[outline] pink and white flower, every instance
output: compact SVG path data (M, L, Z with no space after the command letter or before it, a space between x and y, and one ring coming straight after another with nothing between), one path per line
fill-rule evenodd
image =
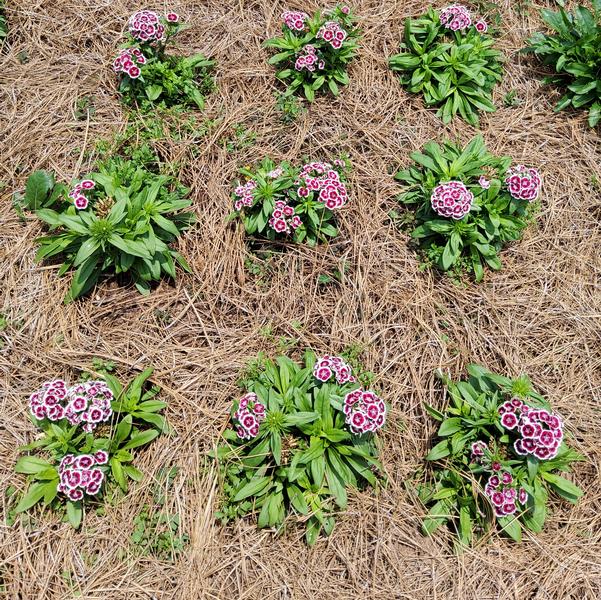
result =
M517 165L507 170L505 182L508 190L513 198L525 200L532 202L537 199L542 185L542 179L538 170L534 168L530 168L523 165Z
M316 36L318 39L322 39L330 44L334 49L338 49L342 47L342 45L348 34L337 21L328 21L320 28Z
M59 480L57 487L58 492L66 494L69 499L73 501L78 501L83 499L84 495L91 496L96 495L99 491L104 478L104 474L98 465L106 464L108 460L108 454L103 451L99 451L93 455L78 455L68 454L61 460L58 468ZM100 461L96 458L100 455Z
M468 28L472 22L471 16L469 10L463 5L455 4L457 5L452 5L441 10L439 18L442 25L447 28L453 31L463 30Z
M281 16L284 23L288 28L294 31L303 31L305 28L305 21L309 19L309 15L303 12L297 11L285 11Z
M239 402L238 409L234 414L234 418L238 423L237 434L240 439L252 439L258 435L260 423L266 418L266 411L265 407L258 399L255 393L249 392L242 397Z
M467 215L471 208L474 196L461 181L450 181L445 183L440 183L433 191L431 195L431 205L434 211L439 215L457 220L461 219Z
M480 33L486 33L488 30L488 26L485 20L483 19L479 19L474 25L476 30Z
M345 421L351 431L355 434L360 435L369 432L374 432L379 429L384 425L386 417L386 408L385 404L374 392L358 389L346 394L343 403L343 412L345 415Z
M313 368L314 377L323 382L328 382L334 375L338 384L352 383L356 382L356 378L353 376L351 367L344 361L342 357L325 355L317 360Z

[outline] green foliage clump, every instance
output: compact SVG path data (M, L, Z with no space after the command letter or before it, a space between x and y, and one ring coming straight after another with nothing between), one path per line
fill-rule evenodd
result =
M536 33L529 40L529 46L523 51L533 53L545 64L549 66L555 71L553 75L546 77L544 81L565 88L566 92L555 108L556 112L571 107L588 109L588 122L590 127L596 126L601 118L601 0L592 0L593 10L581 5L572 12L567 12L562 6L558 12L547 10L541 10L542 19L554 33Z
M478 32L473 25L464 30L452 31L441 23L439 13L430 7L426 14L416 19L405 20L404 38L401 47L402 52L391 57L389 61L391 69L400 73L401 84L410 92L423 94L425 106L439 106L437 115L447 124L458 112L469 124L478 125L478 111L493 112L495 108L492 102L492 89L502 76L501 53L493 48L494 40L490 35Z
M514 380L492 373L477 365L469 365L469 380L455 382L443 377L450 399L449 406L442 412L426 404L427 412L440 423L437 435L437 442L426 457L430 463L427 470L426 482L418 486L419 498L429 509L423 524L424 534L430 535L440 526L447 525L458 535L460 546L466 546L498 525L504 533L516 541L520 541L523 527L537 533L542 531L547 517L547 504L550 491L575 504L583 491L556 472L569 472L572 463L583 459L578 453L568 447L563 438L553 458L541 459L532 453L518 452L521 434L519 427L509 428L502 424L501 417L510 405L526 406L537 411L542 410L545 419L553 417L563 426L561 419L552 413L548 402L534 390L526 376ZM505 490L523 489L521 498L510 491L505 493L505 498L511 498L510 514L500 514L505 511L494 504L493 493L503 487L503 480L508 481Z
M311 163L302 168L293 166L287 162L277 164L267 157L253 169L246 167L240 169L241 178L235 182L232 199L235 209L230 218L242 218L246 234L273 241L290 239L295 243L306 243L312 246L337 236L335 212L348 200L345 184L347 171L349 167L348 161L337 159L334 165L322 163L336 180L329 179L339 186L336 193L339 200L338 204L329 209L320 194L320 189L310 189L302 182L312 178L308 168ZM282 202L293 209L293 217L282 217L288 225L286 229L278 230L273 215L278 215L279 208L275 205ZM327 173L321 176L315 175L314 181L323 181L318 185L325 187Z
M288 515L295 515L306 525L306 540L312 546L322 530L328 536L334 528L334 514L347 506L347 489L378 485L376 471L381 469L374 433L355 435L345 427L345 416L342 411L344 396L359 387L357 383L320 382L313 374L316 356L307 350L302 366L282 355L275 362L263 358L245 374L244 382L247 390L265 407L265 417L256 436L242 441L234 429L227 429L223 435L224 440L213 454L219 463L223 494L221 508L216 517L227 522L258 511L258 527L273 527L281 529ZM239 401L234 403L232 414L233 418L240 406Z
M64 515L74 527L79 527L83 516L84 503L96 503L109 494L109 490L119 489L123 493L128 492L128 481L141 481L145 475L132 464L135 457L134 450L151 442L159 435L169 431L169 427L162 413L167 404L156 398L160 391L160 387L147 385L154 369L150 368L145 370L124 387L116 377L106 372L100 381L106 384L112 393L110 421L101 424L91 432L83 431L79 425L72 425L65 417L59 420L39 419L30 414L31 422L43 432L27 445L18 449L29 454L20 457L15 466L15 472L27 475L30 484L14 509L16 513L24 512L41 502ZM98 468L104 473L104 483L95 497L86 496L81 500L75 501L58 494L59 475L58 465L63 457L70 455L92 455L100 450L108 454L107 463Z
M507 188L506 178L511 162L510 157L496 157L488 151L481 136L477 136L464 147L448 141L441 146L433 142L426 143L422 152L411 153L414 165L397 173L396 178L405 184L406 190L400 197L401 202L415 209L414 220L405 224L426 263L459 276L463 273L473 273L477 282L483 279L484 273L484 264L495 270L502 268L498 253L509 242L520 239L536 208L535 203L513 197ZM457 220L440 216L433 208L431 202L432 191L441 183L450 181L461 181L474 196L470 211L462 218ZM488 188L482 187L480 177L485 177L489 184Z
M297 93L302 94L310 103L314 100L316 92L329 91L335 96L339 94L339 85L347 85L349 81L347 67L357 53L360 33L355 24L356 20L347 7L337 6L332 11L318 12L312 18L303 13L295 13L302 16L300 29L291 26L285 21L282 27L283 35L269 39L264 43L265 47L277 49L278 53L269 58L269 63L278 66L276 77L286 85L285 97ZM324 38L323 34L329 24L334 24L333 33L341 31L339 43ZM303 61L309 55L309 61L315 61L310 65L302 66L297 62L300 57Z

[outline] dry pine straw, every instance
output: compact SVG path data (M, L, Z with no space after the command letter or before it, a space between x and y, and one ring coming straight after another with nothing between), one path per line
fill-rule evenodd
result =
M138 457L148 477L102 518L90 513L78 533L49 515L36 514L32 527L0 525L0 598L37 599L103 598L320 599L593 599L601 596L599 458L600 347L600 192L590 178L601 178L599 132L587 130L584 113L552 113L558 93L540 84L541 71L532 60L516 53L527 36L541 26L536 5L521 15L515 3L501 2L504 30L499 45L509 59L504 80L494 92L499 111L482 119L481 129L491 149L540 168L545 178L542 212L523 240L503 252L504 271L488 275L484 284L460 288L430 272L422 272L405 238L386 218L399 190L389 174L427 141L447 137L468 141L477 131L459 120L445 128L418 98L406 94L386 66L386 58L397 49L404 18L422 13L429 3L366 0L354 4L365 34L359 57L350 69L351 83L337 100L322 97L294 125L280 125L274 101L274 78L260 43L278 30L280 13L287 7L314 11L317 2L221 1L169 3L192 26L180 38L182 52L202 51L216 58L218 90L208 101L207 115L221 120L209 136L197 143L195 158L186 143L164 140L163 150L182 162L181 179L191 186L199 223L179 244L194 270L172 286L164 283L146 299L131 289L104 282L91 297L64 307L60 302L69 278L57 280L55 266L34 264L34 239L41 227L33 218L22 224L11 208L10 195L34 168L53 169L65 181L85 174L90 167L81 154L98 139L126 126L127 114L120 106L109 64L128 15L143 5L121 1L17 0L9 6L10 44L0 56L0 178L3 182L0 237L1 311L10 322L2 333L1 366L0 492L23 481L12 474L18 447L35 435L26 415L26 397L39 383L53 376L75 377L96 356L114 360L123 378L152 363L169 404L167 414L178 436L160 439ZM308 550L294 525L278 539L246 520L224 529L212 518L218 496L214 471L203 459L225 425L239 370L261 350L276 354L279 335L291 337L319 352L337 351L350 344L365 345L364 362L378 375L377 387L392 406L388 427L380 438L388 484L379 492L354 493L332 536ZM425 400L442 407L445 399L432 373L439 367L457 377L472 360L513 377L524 371L566 418L576 448L588 457L573 475L586 494L576 508L554 501L547 529L517 546L494 535L457 558L449 549L450 536L444 531L427 540L417 533L422 512L405 484L421 465L435 427L422 408ZM243 267L248 253L241 230L223 220L230 209L229 184L239 166L266 155L289 159L332 157L346 151L353 161L352 202L342 213L341 235L330 247L281 249L271 261L271 275L262 286ZM153 478L163 464L181 466L168 509L179 514L192 542L175 564L134 556L128 543L133 516L150 497ZM258 134L255 146L228 153L220 142L237 122ZM95 95L96 114L85 123L73 117L76 99ZM317 277L340 266L342 260L350 266L342 284L319 287ZM521 105L504 108L503 97L516 89ZM30 61L22 65L16 57L25 50Z

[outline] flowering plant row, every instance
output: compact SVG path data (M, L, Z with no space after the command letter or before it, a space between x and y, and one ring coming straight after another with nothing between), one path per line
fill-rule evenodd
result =
M119 89L125 102L143 109L149 109L156 105L169 107L195 105L202 110L205 104L204 95L213 89L213 81L209 71L215 64L200 53L187 58L166 54L166 49L172 38L184 28L177 13L169 12L163 17L150 10L141 10L132 15L128 22L129 39L113 61L113 69L119 78Z
M96 500L104 494L106 487L115 484L125 493L128 489L128 480L140 481L144 474L133 466L134 450L149 443L168 428L161 413L167 404L155 398L161 389L147 385L153 369L148 369L138 375L125 389L113 375L106 374L103 380L88 380L69 386L61 379L46 382L29 397L29 409L32 422L43 432L35 441L19 450L31 453L19 458L15 467L16 472L28 475L29 485L16 507L16 512L24 512L40 502L59 510L65 509L69 521L75 528L81 524L84 503Z
M70 289L64 301L70 301L88 292L103 275L128 275L142 294L149 294L151 282L160 280L163 275L175 278L175 262L189 272L188 265L179 253L168 246L195 220L192 212L181 212L192 203L183 196L188 192L173 177L156 174L117 157L100 163L100 171L69 187L54 181L54 176L41 170L28 177L24 205L35 212L36 216L50 226L49 234L37 239L40 246L36 256L37 261L60 255L64 260L59 272L60 277L70 269L75 269Z
M419 490L420 500L430 508L423 527L426 534L430 534L441 525L448 524L456 531L462 544L467 545L476 537L498 524L504 532L516 541L520 541L523 527L535 532L542 531L546 518L550 491L573 503L583 494L579 487L556 473L570 470L570 464L583 458L566 445L563 419L552 411L547 401L533 390L527 377L512 380L489 372L480 366L472 365L468 369L470 376L467 381L453 382L444 378L451 402L443 413L427 405L428 413L441 423L438 432L439 441L425 458L433 463L428 480Z
M496 270L502 268L498 253L507 242L519 239L532 213L541 188L541 176L537 170L523 165L510 166L510 157L496 157L487 150L482 137L478 136L463 148L451 142L444 143L442 147L432 141L426 144L422 152L412 153L411 157L416 164L397 173L396 177L408 187L399 200L405 204L415 207L415 227L411 233L427 263L432 263L444 271L473 272L477 282L483 278L485 264Z
M333 530L335 510L347 507L347 489L377 484L373 470L380 468L374 434L384 425L387 411L385 403L373 392L361 388L350 367L341 357L329 356L319 358L309 351L305 351L304 367L282 355L274 362L267 359L247 383L247 392L232 407L232 427L224 432L224 440L214 454L219 462L223 489L222 507L217 516L226 522L258 511L258 526L281 528L288 514L297 514L306 525L306 539L309 544L314 544L322 530L328 535Z
M541 10L542 19L554 33L536 33L529 41L529 45L524 51L533 53L542 60L543 64L551 66L555 73L545 79L545 83L554 83L566 89L565 94L559 101L555 110L559 111L571 106L575 108L587 107L589 111L588 123L592 127L596 126L601 119L601 73L599 67L601 63L601 0L592 0L592 11L581 5L572 12L567 12L562 6L558 12L547 10Z
M440 106L437 115L446 123L450 122L453 116L458 113L471 124L478 124L478 111L491 112L495 110L492 100L492 88L502 77L501 54L493 48L494 40L487 32L488 26L484 20L475 20L463 5L452 5L439 11L430 8L425 15L417 19L405 20L404 39L401 45L402 52L391 57L389 63L392 69L400 72L401 84L413 93L422 93L426 106Z
M339 92L339 85L346 85L349 81L346 67L356 54L359 33L355 26L355 20L347 6L337 6L333 11L318 12L312 17L303 12L285 11L282 16L282 36L267 40L264 45L279 51L268 60L270 64L278 65L277 78L287 84L286 94L303 93L307 100L313 101L316 92L327 90L337 96Z
M285 162L277 166L271 159L265 159L253 170L246 168L239 170L245 179L237 181L232 197L235 211L233 215L242 218L246 233L270 239L291 239L298 244L304 241L312 245L337 235L334 213L346 204L348 197L345 179L348 163L344 160L338 159L332 164L324 162L310 162L299 168Z

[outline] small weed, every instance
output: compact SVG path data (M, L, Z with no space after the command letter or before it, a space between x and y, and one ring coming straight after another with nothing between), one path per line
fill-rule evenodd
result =
M306 112L306 109L303 105L298 97L290 95L286 96L284 93L276 94L276 105L278 110L282 113L281 118L282 122L288 124L293 122L302 114Z
M230 153L240 151L253 146L256 141L257 134L251 130L247 129L241 124L234 124L232 135L228 138L225 139L225 148Z
M81 121L86 120L94 116L96 112L96 109L94 104L95 100L95 96L85 96L78 99L76 102L74 114L76 120Z
M515 107L519 106L523 104L523 99L519 97L516 90L510 90L505 96L503 102L506 107Z

